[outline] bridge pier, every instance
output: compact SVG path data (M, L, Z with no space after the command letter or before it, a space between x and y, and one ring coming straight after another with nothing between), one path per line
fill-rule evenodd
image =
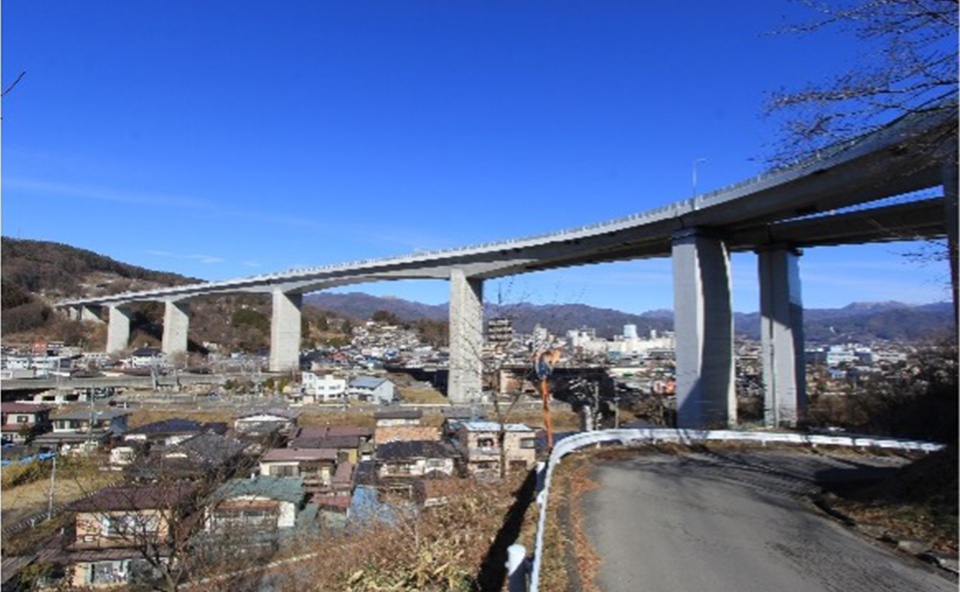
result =
M734 425L737 420L734 374L733 322L729 268L729 255L724 241L710 235L705 229L693 228L674 233L672 245L674 284L674 325L676 344L676 391L679 428L702 428Z
M189 306L187 302L165 301L165 310L162 343L162 352L168 356L179 353L186 353L188 341L189 319Z
M79 313L78 320L85 322L103 323L104 322L100 316L102 308L99 306L83 305L79 307Z
M786 248L776 248L758 252L758 260L760 287L760 312L764 397L764 420L767 427L796 426L798 421L803 418L807 402L806 394L802 296L799 269L799 251Z
M449 370L447 394L451 403L466 403L479 400L482 394L483 300L483 279L468 278L462 269L453 269L450 273L449 346Z
M280 372L299 368L301 333L301 316L302 294L288 293L278 290L272 292L272 311L269 368L270 372Z
M125 350L128 346L130 334L131 312L128 308L118 305L109 306L106 349L106 354L112 354Z

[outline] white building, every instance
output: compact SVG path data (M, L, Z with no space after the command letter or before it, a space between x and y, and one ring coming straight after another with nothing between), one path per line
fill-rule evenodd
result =
M323 403L336 401L340 401L345 397L347 390L347 382L345 379L336 377L332 374L320 375L310 372L304 372L302 375L302 392L305 400L312 397L313 402L318 403Z
M388 404L393 402L395 397L394 390L394 384L389 380L385 378L369 377L361 376L350 382L347 388L347 395L351 398L355 398L362 401L376 402L382 404Z

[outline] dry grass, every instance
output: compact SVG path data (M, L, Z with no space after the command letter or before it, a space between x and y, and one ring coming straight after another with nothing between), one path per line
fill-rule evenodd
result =
M431 404L444 405L448 404L448 399L441 393L434 389L422 389L401 387L398 390L400 396L405 402L417 404Z
M72 457L58 463L56 485L54 492L54 504L67 503L103 487L114 484L121 480L122 476L119 472L101 471L100 467L106 464L102 456L95 455L90 457ZM43 478L11 488L4 487L1 503L3 511L23 515L43 509L48 502L50 487L49 470L47 470Z
M203 422L225 422L231 425L236 417L236 413L225 410L215 410L193 409L188 410L171 408L162 410L154 409L136 409L128 418L128 427L132 429L150 423L176 418L185 418Z
M485 560L521 485L521 479L516 478L500 483L485 483L463 479L459 492L449 495L447 505L432 508L419 515L407 512L395 526L375 526L353 534L346 534L297 545L300 553L313 553L308 560L287 565L277 572L277 590L340 590L350 592L382 591L407 592L462 592L496 589L482 579Z

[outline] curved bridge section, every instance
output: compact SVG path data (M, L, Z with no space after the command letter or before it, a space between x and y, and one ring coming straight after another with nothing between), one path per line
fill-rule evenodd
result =
M447 393L454 403L468 402L481 396L482 292L485 279L570 266L668 256L673 258L677 354L677 388L681 426L732 425L736 420L733 392L733 338L728 254L735 251L758 251L764 343L767 419L771 425L794 424L804 407L802 325L798 263L799 249L806 247L950 236L955 242L956 155L942 146L956 146L956 106L905 117L875 133L833 147L792 166L755 177L717 191L624 218L541 235L438 251L293 270L263 275L61 302L57 306L77 319L99 322L105 307L109 315L107 352L121 351L128 345L131 303L156 300L165 304L163 350L169 354L186 351L191 298L228 293L268 293L273 300L270 370L281 371L298 365L302 294L318 290L367 282L409 279L442 279L450 282L450 374ZM944 196L876 206L876 201L943 185Z

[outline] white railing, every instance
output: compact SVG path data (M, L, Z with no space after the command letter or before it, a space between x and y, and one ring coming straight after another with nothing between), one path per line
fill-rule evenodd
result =
M561 440L556 444L547 462L538 464L538 490L536 499L539 509L539 514L532 560L529 569L529 588L523 586L526 582L525 564L518 561L524 548L519 544L511 546L509 553L508 572L511 592L518 592L527 589L531 592L537 592L543 553L543 540L546 527L548 501L553 471L564 456L582 447L612 442L621 444L642 443L665 443L696 444L708 442L735 442L769 444L788 444L814 446L835 446L905 451L910 452L934 452L943 448L943 444L898 439L848 436L811 435L795 433L748 432L729 430L693 430L654 428L650 429L621 429L579 433Z

